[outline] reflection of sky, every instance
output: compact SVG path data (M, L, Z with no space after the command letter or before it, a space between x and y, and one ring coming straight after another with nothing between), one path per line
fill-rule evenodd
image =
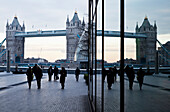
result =
M76 9L78 12L78 17L82 20L83 16L87 22L87 0L74 0L74 2L67 0L49 0L51 1L43 0L5 0L1 0L0 9L0 14L4 16L0 16L0 42L5 36L5 27L7 19L9 19L9 23L11 23L14 15L17 15L21 26L24 20L27 32L28 31L36 30L40 29L44 30L57 29L65 29L65 24L67 15L69 15L69 19L71 20ZM169 0L160 1L162 0L126 0L125 11L126 12L125 17L125 24L126 22L125 29L126 31L135 32L136 21L141 25L146 14L147 15L151 24L156 20L158 28L158 39L163 43L169 40L170 34L170 4ZM25 58L30 57L40 57L48 59L49 61L53 61L57 59L61 59L66 58L66 41L65 37L49 37L47 38L34 38L26 39L25 44L26 44L25 49ZM120 17L119 12L119 0L107 0L105 4L106 5L105 16L105 26L106 30L119 30L119 21ZM107 46L106 44L105 54L106 52L105 59L108 61L115 61L119 59L119 53L120 47L119 49L120 44L119 39L112 39L108 38L106 40ZM135 58L135 39L127 39L125 45L125 57L131 58ZM101 29L101 3L99 3L98 12L99 12L98 17L98 29ZM98 43L98 51L101 51L100 48L102 43ZM100 52L99 52L98 56L100 59L101 55Z

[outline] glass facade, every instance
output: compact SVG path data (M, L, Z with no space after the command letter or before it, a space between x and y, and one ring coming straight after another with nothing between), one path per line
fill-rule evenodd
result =
M120 5L121 11L121 17L120 21L121 29L120 28L121 34L121 52L121 59L120 74L120 84L120 88L117 88L118 93L117 91L116 95L111 95L116 93L112 92L108 92L107 85L105 77L106 72L109 72L107 68L105 71L104 64L104 25L105 27L104 22L105 17L104 10L104 6L105 1L103 0L101 1L102 7L102 13L100 13L102 17L102 61L102 66L98 67L97 66L97 29L98 21L97 23L98 13L98 8L99 0L89 0L89 8L88 6L89 11L88 32L88 73L89 78L88 91L89 100L93 111L97 112L101 112L108 111L108 109L113 109L113 107L110 108L109 106L112 106L108 103L112 103L116 101L120 105L114 105L117 107L114 107L122 112L124 111L124 69L123 71L124 65L124 0L121 0L121 7Z

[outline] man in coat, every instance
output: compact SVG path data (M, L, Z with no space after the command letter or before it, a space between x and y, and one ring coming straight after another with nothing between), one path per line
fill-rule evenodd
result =
M53 70L51 64L48 70L49 81L51 81L51 78L53 74Z
M27 77L27 78L29 89L31 89L31 83L33 79L33 72L31 68L32 67L29 67L26 73Z
M107 75L107 77L108 89L110 90L112 85L114 82L114 75L113 70L110 66L109 71Z
M142 66L137 73L137 79L139 83L140 90L142 90L142 86L145 73L142 69Z
M61 76L60 74L60 81L62 88L60 89L64 89L65 85L64 86L65 82L65 77L67 77L67 75L66 71L64 67L62 67L62 70L60 72Z
M35 66L33 68L33 72L35 75L37 82L38 89L42 88L41 87L41 79L43 75L42 70L36 63Z
M58 74L58 69L55 65L54 70L54 80L58 80L59 79Z
M78 81L80 72L80 70L77 66L77 69L75 71L76 81Z

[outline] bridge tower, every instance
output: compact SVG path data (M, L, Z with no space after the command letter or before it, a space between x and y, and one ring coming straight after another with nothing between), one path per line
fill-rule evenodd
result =
M81 19L80 21L78 15L77 10L74 14L74 15L71 21L69 21L69 17L67 17L66 26L66 34L67 44L66 42L67 46L66 44L67 48L67 54L66 52L67 57L67 61L72 62L74 61L76 48L77 48L79 40L79 38L82 34L83 31L85 27L85 23L83 18L83 22L81 24Z
M18 63L23 63L24 61L24 45L25 39L24 37L20 38L21 37L15 37L15 33L18 32L25 32L25 26L23 22L23 26L20 25L16 16L15 16L13 20L12 24L9 25L7 21L6 30L6 48L8 52L8 50L10 51L10 55L11 65L14 65Z
M157 32L157 28L156 23L155 21L154 26L150 24L148 19L149 18L145 17L143 22L141 26L139 27L138 28L138 24L137 22L136 29L136 33L139 33L146 34L147 38L145 39L136 39L136 58L138 63L141 64L148 66L153 66L155 65L156 51L156 46Z

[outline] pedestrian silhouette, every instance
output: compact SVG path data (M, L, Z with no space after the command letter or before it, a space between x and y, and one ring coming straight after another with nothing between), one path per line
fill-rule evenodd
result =
M77 66L77 70L76 68L75 73L76 81L80 80L79 79L80 70Z
M58 80L59 79L58 74L58 69L55 65L54 70L54 80Z
M31 68L32 67L29 67L26 73L27 77L27 78L29 89L31 89L31 83L33 79L33 72Z
M115 65L113 69L114 80L116 81L117 77L118 70L117 69Z
M103 76L102 74L103 79L103 83L105 80L106 75L107 77L107 72L105 68L103 70Z
M51 81L51 78L53 74L53 70L51 64L48 70L48 73L49 81Z
M38 89L42 88L41 87L41 79L43 75L42 70L36 63L35 66L33 68L33 72L35 75L37 82Z
M125 71L129 80L129 89L132 90L133 88L133 84L135 76L134 74L133 65L131 68L127 65L125 69Z
M60 89L64 89L65 85L64 86L65 82L65 77L66 79L67 75L66 71L64 67L62 67L62 70L60 72L61 76L60 74L60 80L61 86L62 88Z
M139 83L139 87L141 91L142 90L142 86L145 73L142 69L143 68L140 68L137 73L137 79Z
M110 66L109 71L107 75L107 77L108 89L110 90L112 85L114 82L114 75L113 70Z

